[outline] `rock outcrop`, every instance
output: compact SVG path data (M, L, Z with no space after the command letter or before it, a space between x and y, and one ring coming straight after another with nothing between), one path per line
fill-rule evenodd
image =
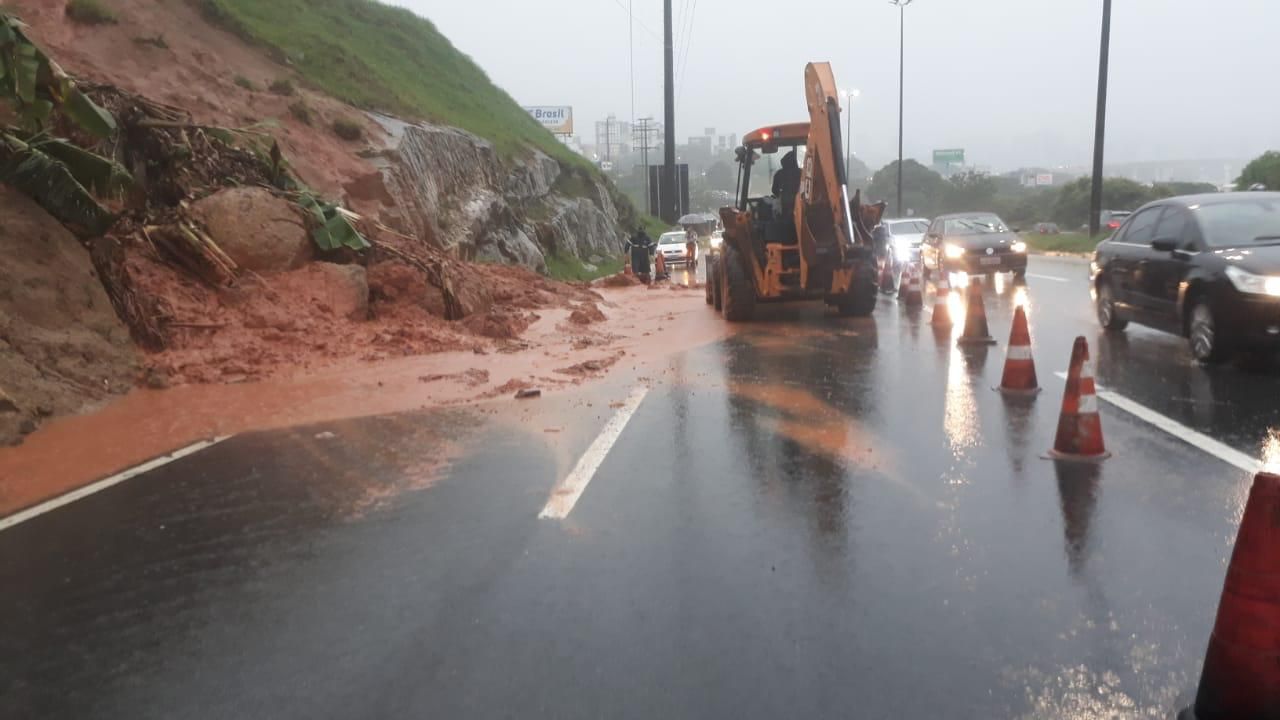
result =
M375 116L391 136L390 145L376 161L383 173L383 184L395 203L383 212L383 219L432 243L463 259L507 263L545 272L547 253L557 253L585 260L590 255L616 255L623 247L617 209L603 184L577 170L573 183L562 182L566 173L558 161L538 151L517 160L503 160L490 142L455 128L427 124L413 125L382 116Z

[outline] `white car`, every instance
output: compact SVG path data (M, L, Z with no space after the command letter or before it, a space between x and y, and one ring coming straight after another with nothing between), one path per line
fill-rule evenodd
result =
M688 255L687 248L688 237L684 231L673 231L664 233L659 237L657 251L662 255L667 266L674 264L684 264L692 267L696 267L699 249L695 241L694 246L694 254L691 262Z
M924 218L912 218L908 219L891 219L882 221L889 234L889 250L894 261L895 271L900 271L901 267L909 262L913 262L918 260L924 236L929 226L929 220Z

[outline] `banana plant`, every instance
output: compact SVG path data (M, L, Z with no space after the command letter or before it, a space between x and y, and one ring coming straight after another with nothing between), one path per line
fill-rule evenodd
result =
M94 196L118 195L134 187L132 176L118 163L47 133L50 122L57 112L87 134L100 139L111 138L117 131L115 118L85 95L70 76L25 35L26 26L12 14L0 10L0 103L12 106L21 127L0 126L0 179L28 195L53 216L83 235L101 235L116 219Z
M100 139L110 138L116 131L117 125L111 113L99 106L81 91L73 79L29 38L25 31L27 26L10 13L0 9L0 100L12 103L27 131L38 132L46 128L55 109L60 111L85 132Z

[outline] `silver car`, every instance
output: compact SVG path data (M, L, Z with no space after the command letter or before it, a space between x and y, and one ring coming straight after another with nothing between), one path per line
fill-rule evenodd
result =
M667 266L674 264L683 264L691 267L696 266L698 247L695 241L694 246L694 254L692 260L689 258L687 249L688 237L684 231L671 231L662 234L659 238L657 252L662 255Z

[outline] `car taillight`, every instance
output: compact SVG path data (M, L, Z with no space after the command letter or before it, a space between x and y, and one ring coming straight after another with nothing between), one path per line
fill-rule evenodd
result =
M1107 224L1108 229L1112 229L1113 230L1118 229L1120 224L1116 221L1112 221Z

